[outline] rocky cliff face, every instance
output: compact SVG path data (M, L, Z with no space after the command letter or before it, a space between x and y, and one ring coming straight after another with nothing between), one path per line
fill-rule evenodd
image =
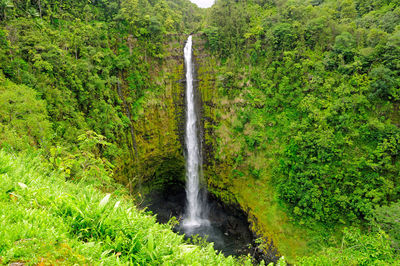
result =
M204 41L200 35L193 35L194 58L196 66L196 82L195 86L199 94L201 125L201 132L204 178L207 184L208 191L228 205L238 206L248 214L248 218L252 225L252 231L268 240L263 247L266 252L273 253L274 247L272 243L286 256L293 257L303 254L306 245L303 239L301 230L292 226L276 199L273 188L270 186L269 179L272 174L269 166L272 160L273 152L260 153L242 150L241 143L247 135L253 133L251 128L245 128L242 133L235 132L235 125L239 119L238 114L241 109L246 107L246 102L239 96L233 99L229 99L223 96L220 88L224 78L219 75L220 62L204 48ZM183 185L185 178L184 139L185 107L185 90L183 48L187 36L182 36L168 43L169 54L163 64L154 66L152 76L157 89L151 91L145 96L143 108L135 124L138 158L134 163L136 179L134 183L146 185L142 191ZM263 178L258 178L253 175L257 171L262 172Z
M175 36L165 45L168 52L163 64L154 64L152 78L157 89L148 92L143 101L143 107L135 123L135 133L137 145L138 157L134 164L136 177L134 184L147 183L161 185L179 183L184 182L185 176L184 143L185 117L185 69L183 55L183 49L187 36ZM199 35L194 35L194 54L196 69L194 84L196 92L200 94L198 98L201 126L200 135L204 167L206 171L213 169L215 137L214 131L215 125L215 118L214 97L218 97L215 88L215 60L209 56L204 49L204 44Z
M204 166L204 175L210 192L227 204L232 204L238 206L247 213L253 231L267 241L261 246L267 254L272 254L275 247L291 260L296 257L306 253L305 231L295 226L290 222L275 195L275 191L271 183L273 175L271 164L276 163L275 154L278 148L264 143L265 147L261 150L249 150L244 144L249 136L257 134L257 125L246 124L241 128L243 118L240 114L247 108L258 108L256 103L248 101L240 94L232 98L225 96L223 90L229 89L229 76L220 74L225 72L217 59L204 48L205 43L201 35L195 35L193 39L193 45L197 68L198 89L201 95L202 105L201 112Z
M135 173L135 179L133 183L139 187L144 183L150 183L152 187L157 186L171 185L184 182L185 166L183 151L184 115L184 67L182 51L184 43L184 37L172 36L166 46L168 54L162 64L154 63L151 68L151 75L155 89L150 90L144 97L141 111L138 115L135 125L138 156L134 163Z

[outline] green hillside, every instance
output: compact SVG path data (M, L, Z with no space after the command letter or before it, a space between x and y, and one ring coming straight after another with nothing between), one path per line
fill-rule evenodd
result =
M214 68L215 82L210 86L212 108L207 112L212 121L213 131L208 137L214 148L213 163L208 168L210 190L228 201L238 202L250 215L256 230L271 239L281 252L291 258L307 255L327 246L340 247L342 242L342 229L351 226L359 227L362 232L383 229L390 235L393 248L398 248L398 232L394 221L398 219L400 162L398 158L400 133L399 107L400 9L398 1L222 1L217 2L209 11L204 31L207 47L216 62L213 66L206 62L202 69Z
M0 187L0 263L21 262L30 265L124 265L130 264L141 265L210 265L214 264L235 265L239 263L231 257L226 258L221 254L217 254L212 245L197 246L185 243L182 236L171 232L171 225L160 225L155 222L155 218L137 209L130 199L129 194L117 185L107 193L97 188L100 184L97 180L82 180L78 182L65 181L65 177L56 171L49 171L49 165L42 162L43 158L35 152L19 156L0 151L0 175L2 181Z

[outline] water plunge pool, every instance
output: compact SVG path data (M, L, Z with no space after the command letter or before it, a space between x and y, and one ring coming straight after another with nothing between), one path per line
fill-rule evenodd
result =
M263 259L267 262L276 261L277 257L275 251L271 251L270 254L265 254L259 249L255 243L257 237L251 232L249 223L248 223L246 214L241 210L231 206L227 206L210 195L208 197L208 219L211 224L197 227L192 227L192 232L185 231L181 226L176 226L173 231L183 234L188 238L194 235L198 235L214 243L214 248L227 256L232 255L237 256L249 254L254 257L257 262ZM141 206L155 214L159 223L167 223L174 215L181 224L185 213L186 195L185 188L182 186L173 188L169 187L163 190L153 191L147 194Z

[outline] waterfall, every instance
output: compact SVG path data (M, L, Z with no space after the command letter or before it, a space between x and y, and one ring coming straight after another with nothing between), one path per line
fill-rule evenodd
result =
M203 214L203 205L200 193L200 178L201 160L199 144L197 116L195 106L195 97L193 85L193 79L194 65L192 61L192 36L189 36L184 49L184 54L186 70L186 121L185 142L187 154L186 161L186 191L187 201L186 212L183 224L184 227L196 227L207 224L208 220L202 216Z

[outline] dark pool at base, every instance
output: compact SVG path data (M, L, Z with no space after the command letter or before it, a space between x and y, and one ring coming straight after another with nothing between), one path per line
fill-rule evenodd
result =
M220 251L226 255L233 255L237 256L249 254L254 257L257 262L263 259L267 262L275 261L279 258L275 249L272 245L271 248L266 254L261 251L254 242L256 237L250 230L250 224L248 223L246 214L241 209L225 205L218 200L208 195L207 199L208 203L208 217L210 224L197 227L193 227L191 231L186 230L181 226L175 226L174 231L185 235L186 238L194 235L198 235L206 238L208 242L213 242L215 249ZM183 222L184 208L186 200L186 194L184 188L176 189L155 190L146 195L145 199L141 206L146 208L157 216L157 221L161 223L167 223L173 216L177 218L179 222Z
M197 235L203 237L208 242L214 243L214 248L222 252L226 255L239 255L246 254L251 251L248 246L252 239L243 239L240 235L236 234L230 234L226 232L223 232L223 228L221 228L214 224L209 224L196 227L186 228L178 227L177 230L180 233L185 235L185 237L191 237Z

